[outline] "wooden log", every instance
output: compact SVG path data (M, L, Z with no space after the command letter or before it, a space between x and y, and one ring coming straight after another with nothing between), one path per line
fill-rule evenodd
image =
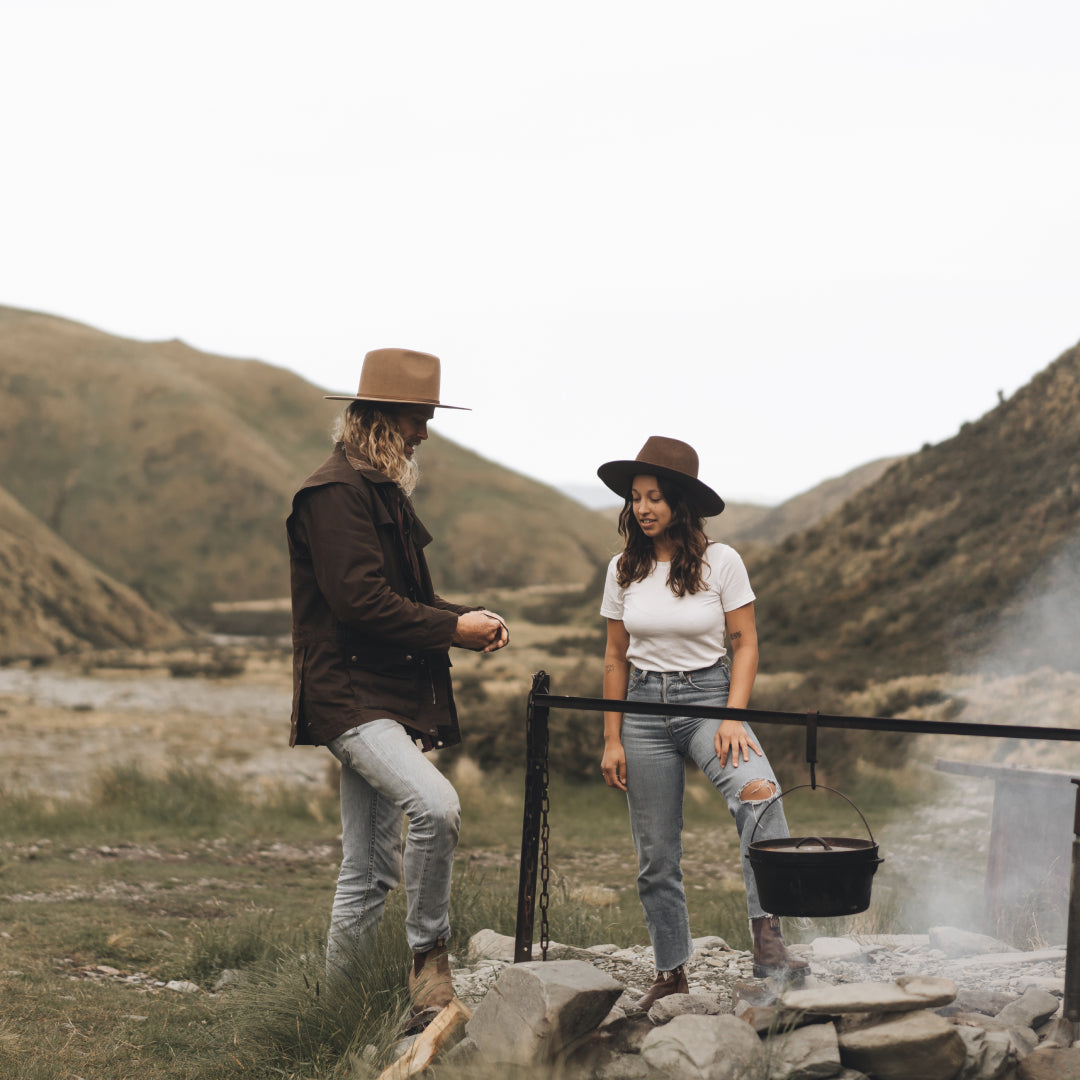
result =
M404 1080L425 1070L433 1061L442 1048L459 1034L472 1015L471 1010L455 996L450 1003L440 1011L404 1054L381 1074L378 1080Z

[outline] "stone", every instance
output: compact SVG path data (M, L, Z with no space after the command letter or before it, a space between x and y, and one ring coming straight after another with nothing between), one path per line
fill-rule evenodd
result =
M810 944L812 958L817 961L830 961L842 958L849 959L862 953L862 947L850 938L846 937L833 938L825 937L814 938Z
M844 1065L862 1070L877 1080L954 1080L966 1060L966 1048L962 1038L948 1021L929 1011L919 1011L889 1017L883 1021L841 1031L839 1037L841 1059Z
M737 1080L764 1067L765 1053L761 1042L748 1025L731 1015L711 1016L683 1015L652 1031L643 1042L641 1057L649 1067L668 1080Z
M1011 1026L1019 1026L1034 1028L1042 1024L1057 1012L1061 1003L1056 996L1044 990L1033 988L1029 988L1016 1000L1006 1006L996 1015L996 1019Z
M1004 953L977 955L965 958L965 969L970 970L985 967L1016 967L1022 965L1032 965L1050 962L1064 961L1066 956L1065 948L1048 948L1031 952L1015 951Z
M693 938L692 941L693 948L698 951L715 950L731 951L730 947L723 938L715 935L709 935L701 937Z
M822 1022L770 1037L765 1044L766 1068L766 1080L814 1080L834 1076L841 1066L840 1054L837 1033L832 1024Z
M1068 1048L1076 1041L1078 1033L1078 1026L1073 1022L1067 1020L1062 1017L1054 1017L1039 1033L1042 1046L1054 1048Z
M465 1029L483 1056L492 1062L522 1064L552 1062L572 1050L595 1030L623 992L622 985L603 972L581 960L521 963L506 968L478 1006Z
M212 987L212 992L217 993L230 988L234 988L243 981L244 977L243 971L239 969L223 969Z
M983 1013L989 1016L995 1016L1007 1005L1016 999L1016 995L1002 991L971 989L958 991L954 1004L962 1011Z
M716 1015L724 1011L721 1005L715 996L687 993L689 994L674 994L656 1001L648 1011L648 1018L654 1025L665 1024L678 1015Z
M977 1027L964 1026L956 1029L965 1045L965 1062L957 1080L1005 1080L1012 1077L1017 1065L1027 1051L1018 1047L1007 1031L990 1031Z
M1016 1073L1016 1080L1080 1080L1080 1049L1075 1048L1065 1049L1046 1049L1040 1048L1032 1053L1020 1063Z
M165 989L180 993L195 993L199 992L201 988L193 982L185 980L173 980L165 983Z
M474 964L482 960L496 960L509 963L514 962L515 948L515 938L507 935L500 934L490 929L482 929L473 935L469 940L467 952L467 959L470 964Z
M920 1010L948 1004L956 997L956 986L951 980L918 976L904 976L892 983L849 983L789 991L780 996L779 1005L785 1011L797 1011L821 1015L831 1015L866 1012L902 1012Z
M1006 943L990 936L953 927L941 926L930 928L929 941L931 948L939 949L948 956L969 956L981 954L1013 953L1020 951Z

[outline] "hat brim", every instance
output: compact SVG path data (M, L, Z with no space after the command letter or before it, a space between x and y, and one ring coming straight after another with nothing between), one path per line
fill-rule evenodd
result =
M459 411L472 411L470 407L463 407L444 404L437 402L408 399L398 399L376 398L368 396L362 397L354 395L330 395L323 395L324 400L357 401L374 404L415 405L436 408L451 409Z
M654 475L663 480L668 480L680 487L702 518L720 515L725 507L724 500L712 489L701 481L684 473L651 463L634 460L618 460L603 464L597 470L598 477L611 490L625 500L629 499L633 478L638 475Z

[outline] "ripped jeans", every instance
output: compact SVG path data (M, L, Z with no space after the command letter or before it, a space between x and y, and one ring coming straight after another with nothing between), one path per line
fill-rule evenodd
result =
M429 949L439 938L448 939L451 874L460 821L460 806L454 787L425 756L402 725L391 719L375 719L345 732L327 745L341 763L341 808L343 857L333 904L327 952L327 975L331 981L352 974L350 965L379 926L389 891L397 886L404 875L406 890L406 936L413 952ZM402 857L402 825L407 814L409 824Z
M738 830L749 915L752 920L767 914L761 907L747 851L757 820L771 800L744 801L739 797L743 789L757 779L777 784L767 757L750 752L750 761L729 762L721 769L713 741L721 721L694 718L634 715L631 701L644 701L721 707L727 703L731 673L721 660L711 667L689 672L653 672L631 668L621 737L627 761L627 792L631 827L639 865L637 884L658 971L669 971L688 961L693 951L681 865L685 761L692 758L724 798ZM765 815L754 839L763 840L789 836L782 806L776 806ZM747 724L747 734L761 747Z

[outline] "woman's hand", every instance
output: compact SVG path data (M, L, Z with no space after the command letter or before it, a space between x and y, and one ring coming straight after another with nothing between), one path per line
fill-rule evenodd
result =
M617 788L623 791L627 791L626 778L626 756L621 740L616 740L605 741L605 747L601 767L604 778L608 786Z
M743 756L743 760L748 762L750 758L748 748L753 749L758 756L764 756L758 746L750 739L742 722L730 720L723 720L715 736L714 743L721 767L725 767L730 752L733 767L738 764L740 752Z

